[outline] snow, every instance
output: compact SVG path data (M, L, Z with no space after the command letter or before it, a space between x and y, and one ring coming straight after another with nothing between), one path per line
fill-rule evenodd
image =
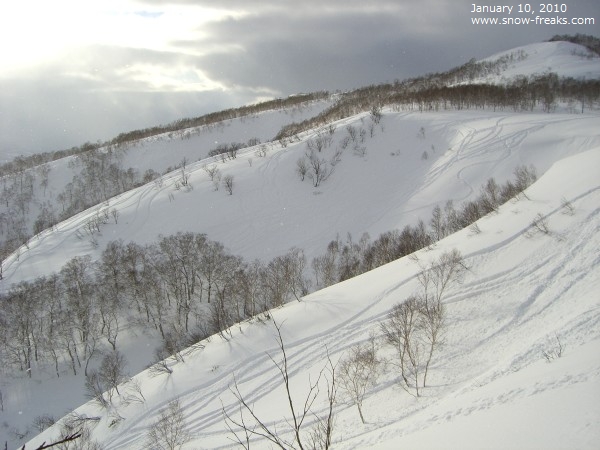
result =
M600 242L600 184L596 173L600 163L600 147L558 161L527 192L528 197L502 206L497 214L480 219L481 234L473 235L466 229L441 241L432 249L416 253L421 264L454 247L462 252L470 271L463 283L450 291L446 299L450 321L446 343L431 369L432 384L418 400L400 388L393 370L387 372L365 402L366 425L362 425L353 406L342 403L337 408L335 448L594 448L600 436L600 408L597 401L600 390L600 306L597 294L600 284L600 259L596 251ZM125 419L113 429L109 429L106 414L92 435L108 448L145 449L144 435L163 407L173 398L180 398L194 440L184 448L227 448L230 444L221 414L221 403L233 413L236 405L229 389L235 375L241 391L268 423L287 414L281 381L268 355L277 355L274 326L270 323L253 322L234 327L230 340L214 337L204 348L187 357L186 362L173 365L174 374L151 378L146 371L138 375L147 403L118 408ZM294 394L301 398L306 392L310 373L313 377L325 364L327 352L336 362L352 344L367 340L370 331L378 332L378 325L392 305L414 292L419 264L407 257L273 311L273 318L281 325L289 361ZM531 236L526 231L537 213L545 214L552 234ZM546 362L541 352L556 348L557 336L564 348L562 357ZM564 215L559 196L569 199L575 208L575 215ZM103 413L89 403L78 409L78 413L93 416ZM31 445L53 436L51 430L27 445ZM392 350L381 347L380 353L392 358ZM322 398L316 410L325 408Z
M475 82L503 82L519 75L543 75L551 72L555 73L560 77L572 77L578 79L597 79L600 75L598 64L600 57L581 45L562 41L555 41L530 44L493 55L482 60L492 62L504 56L514 55L515 59L499 74L494 74L475 80ZM517 58L521 54L526 56L523 58Z
M367 130L370 122L367 114L337 123L332 145L322 153L328 161L347 134L346 125L367 131L365 157L355 155L350 145L346 149L332 176L316 189L307 178L303 183L295 173L296 162L306 152L306 140L315 134L307 134L302 141L283 147L273 143L264 158L256 157L254 147L241 151L236 159L225 163L202 160L188 165L192 191L176 190L175 185L180 176L178 171L164 177L162 187L151 183L111 199L108 203L83 212L57 225L54 232L45 232L30 241L29 248L11 256L4 263L4 286L47 273L49 268L61 267L72 257L85 253L97 257L108 242L118 238L143 244L155 242L160 234L167 235L182 231L205 232L210 239L221 242L232 252L250 260L257 258L266 261L284 253L293 246L303 249L309 260L323 252L327 245L339 233L343 240L349 232L356 241L365 231L374 237L383 232L428 218L432 208L451 199L458 203L478 195L480 186L491 176L501 183L510 179L515 166L533 164L541 174L549 165L562 157L600 145L600 138L595 127L599 120L596 115L488 113L484 116L479 112L420 114L394 113L388 110L371 138ZM98 245L96 250L83 226L99 209L118 209L118 224L108 223L96 237ZM203 167L216 163L222 175L234 175L234 194L230 197L222 187L216 192ZM425 138L418 136L421 128L425 129ZM310 224L310 234L305 231L306 224ZM176 149L180 141L172 141Z
M296 403L301 402L329 356L335 364L351 346L380 333L379 325L392 306L417 291L419 269L446 251L458 248L470 269L462 283L449 290L445 298L449 319L445 345L434 359L428 386L420 399L410 395L398 384L398 375L391 364L367 396L363 409L368 423L362 424L355 407L342 400L337 404L333 448L450 448L570 448L593 449L600 443L600 230L600 117L595 114L549 114L470 111L417 114L384 110L383 120L369 136L369 115L359 115L337 123L331 147L323 151L328 160L344 138L347 125L366 129L366 155L358 156L349 145L330 178L317 188L295 175L296 162L317 130L301 135L302 140L286 146L269 144L266 158L257 157L253 147L239 153L237 159L217 164L222 173L235 176L234 195L214 190L202 166L213 161L192 162L188 165L193 191L175 190L176 173L164 177L162 187L151 183L110 200L108 207L119 209L119 224L104 224L97 249L76 234L97 209L88 210L33 239L27 249L5 261L3 286L53 271L75 255L87 253L96 258L108 240L120 238L144 244L177 231L200 231L247 259L270 259L295 246L303 249L308 259L322 253L329 241L350 231L356 241L364 231L372 236L428 218L432 208L450 199L458 202L478 196L480 186L492 175L499 183L511 178L516 165L533 163L541 177L527 191L527 197L504 204L498 212L478 220L480 234L465 229L426 249L272 311L272 318L280 324L290 366L290 379ZM270 357L279 360L273 321L254 319L233 327L229 339L215 336L185 357L185 362L169 361L173 374L153 376L146 370L137 375L146 402L126 405L116 401L114 410L125 419L110 427L115 416L89 402L76 409L81 414L101 418L91 436L108 449L146 449L146 432L172 399L180 399L193 440L183 448L232 448L221 409L237 414L237 403L230 389L235 376L241 392L266 422L285 430L284 417L289 418L281 379ZM10 439L8 425L25 427L49 405L57 417L84 402L80 377L8 380L3 373L4 412L0 412L0 442ZM199 131L186 139L164 137L130 149L125 158L142 160L148 168L165 166L161 156L168 153L172 165L185 157L217 140ZM122 340L133 373L142 369L155 342L150 337ZM526 48L530 65L534 48L544 59L574 57L565 43L548 43ZM240 130L235 123L222 129L219 142L239 142ZM540 213L548 222L550 234L534 233L529 224ZM54 426L27 443L27 449L58 437ZM254 120L252 127L268 135L273 127L266 118ZM542 352L556 350L559 340L564 349L562 355L547 362ZM395 352L382 344L377 354L392 361ZM314 405L319 414L327 405L322 394ZM564 214L563 199L572 202L574 214ZM265 442L256 442L256 448L269 448Z

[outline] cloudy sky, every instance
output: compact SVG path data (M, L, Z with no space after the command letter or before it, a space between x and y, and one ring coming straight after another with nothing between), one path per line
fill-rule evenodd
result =
M20 154L60 149L114 137L118 133L165 123L229 107L300 92L345 89L439 71L516 46L548 39L555 34L581 33L598 35L598 25L588 26L478 26L471 24L471 17L494 16L506 18L508 14L472 14L473 0L259 0L97 0L20 0L3 3L0 24L0 160ZM568 0L565 17L600 17L599 0ZM516 0L481 0L477 5L509 5L517 8Z

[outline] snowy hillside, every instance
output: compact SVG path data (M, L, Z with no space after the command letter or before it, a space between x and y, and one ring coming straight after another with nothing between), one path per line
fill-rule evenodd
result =
M600 57L581 45L569 42L558 41L531 44L495 54L481 61L491 62L506 59L507 63L500 66L498 72L474 80L474 82L489 82L493 83L509 81L520 75L543 75L551 72L555 73L560 77L572 77L576 79L598 79L600 75L598 63Z
M127 371L135 380L123 386L106 409L88 400L83 372L85 347L77 374L68 339L59 356L43 358L28 372L17 349L6 368L0 364L0 442L31 449L65 435L66 418L33 439L37 433L81 404L73 432L86 428L91 434L85 438L107 449L146 449L148 432L175 399L179 399L190 439L183 448L230 448L233 444L222 410L239 419L240 407L231 390L234 380L259 417L289 440L287 399L275 362L280 360L273 320L280 325L289 363L292 392L298 409L323 368L319 391L302 436L327 409L328 354L334 364L347 358L355 344L366 344L374 333L379 361L386 361L376 382L368 388L363 408L366 424L340 388L335 408L334 448L593 448L600 440L600 260L597 249L600 243L600 116L592 103L584 109L558 101L555 112L478 109L419 112L390 105L381 108L379 118L372 112L359 113L280 140L271 140L283 126L314 117L337 102L341 94L291 109L275 110L135 141L121 148L101 148L97 153L143 174L152 169L154 179L64 220L35 236L2 262L0 294L7 294L18 284L56 273L75 257L89 257L91 268L113 240L152 247L163 237L182 232L204 233L249 266L254 260L264 265L294 248L301 250L312 292L320 284L311 262L325 253L331 240L358 242L423 221L428 227L433 209L453 200L455 207L478 198L490 177L502 186L519 166L534 166L539 178L522 196L427 249L306 296L214 336L165 363L171 374L143 371L155 359L154 350L168 341L151 322L128 311L120 324L118 349L127 359ZM401 381L395 349L384 342L381 326L394 306L420 290L419 273L453 249L459 250L469 271L444 294L447 316L444 343L434 356L428 381L419 398ZM578 78L600 78L600 57L588 57L584 47L564 42L551 42L514 49L488 58L492 62L505 55L516 55L500 70L474 82L503 82L517 76L551 72ZM31 169L35 208L45 204L64 211L64 196L75 191L74 175L97 164L85 155L50 162L45 185L39 168ZM96 369L113 344L101 336L90 369ZM239 142L243 148L207 158L209 150ZM200 323L209 306L198 287L200 303L193 320ZM34 206L22 209L30 226L35 219ZM107 186L85 185L91 193ZM166 325L175 327L174 317L166 316ZM146 263L136 261L132 273ZM264 440L256 448L269 448Z
M111 197L110 192L124 192L142 183L146 176L148 182L172 171L186 161L190 163L206 158L209 152L220 145L228 145L233 143L246 145L250 141L267 142L286 124L314 116L331 105L333 97L322 100L307 101L280 109L269 110L176 131L162 133L147 138L108 145L25 169L15 166L14 172L3 176L0 171L0 188L3 200L0 204L0 253L6 258L4 243L12 250L18 248L18 243L28 242L24 238L47 228L85 209L85 205L99 204ZM35 225L41 220L40 226Z
M391 307L418 289L415 277L420 267L451 248L460 250L470 270L462 284L452 289L446 298L449 320L445 345L432 366L431 385L418 400L398 386L398 373L392 369L385 372L367 398L363 407L368 422L363 426L353 405L342 402L336 407L335 448L593 448L600 437L598 395L600 391L600 312L597 293L600 281L600 261L598 257L600 214L600 184L597 176L600 165L600 147L556 162L527 192L529 199L514 200L479 222L480 235L465 230L443 240L432 249L402 259L361 276L316 293L273 312L273 319L281 325L290 368L293 393L302 402L312 377L325 365L327 351L334 362L344 355L353 344L366 341L370 332L380 333L379 325ZM89 403L76 411L82 416L102 418L92 429L92 437L108 448L147 449L146 432L169 402L178 397L192 438L185 448L229 448L230 443L221 408L237 415L236 401L229 389L235 376L241 393L268 425L283 420L287 413L282 381L268 355L278 360L273 323L253 321L234 328L228 341L216 337L187 357L185 363L172 364L173 374L153 377L146 371L137 376L146 402L127 406L115 402L115 410L108 413ZM538 213L544 215L550 234L531 231L530 224ZM559 341L564 353L547 363L542 353L557 351ZM58 436L52 429L27 445ZM383 345L378 353L393 360L393 351ZM560 205L563 197L572 203L573 214ZM314 408L321 414L326 405L320 396ZM124 420L109 427L117 412Z
M510 178L515 167L521 164L533 164L540 174L559 158L599 146L600 140L595 127L599 119L594 115L486 113L467 111L461 114L445 113L423 115L387 112L370 137L371 120L367 114L337 123L328 148L323 149L323 156L328 162L339 149L341 153L332 175L317 188L307 177L303 182L296 173L297 161L305 155L308 139L314 139L317 133L309 133L299 142L283 147L278 144L267 144L265 158L255 155L260 146L241 150L236 159L225 161L204 160L188 165L190 190L178 188L179 170L162 178L162 185L153 182L115 198L57 225L54 231L46 231L32 240L22 254L9 256L4 265L4 285L46 274L50 268L61 267L72 257L85 253L98 256L108 242L118 238L143 244L155 241L159 234L167 235L182 231L202 232L248 260L256 258L267 260L284 253L293 246L303 249L309 260L322 252L330 241L349 232L357 239L365 232L374 237L383 232L427 219L432 208L451 199L458 202L475 197L486 180L493 176L501 183ZM117 209L119 216L117 225L112 220L93 235L86 231L86 223L100 211ZM205 168L214 164L224 176L232 175L235 182L233 195L228 195L222 187L216 191ZM348 126L365 133L364 142L352 143L342 150L343 140L349 136Z

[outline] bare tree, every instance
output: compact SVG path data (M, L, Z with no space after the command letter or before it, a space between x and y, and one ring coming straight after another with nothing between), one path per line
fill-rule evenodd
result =
M201 300L202 292L202 280L200 276L200 260L204 252L206 241L206 235L180 232L175 235L164 237L159 241L159 250L155 266L163 284L169 302L175 300L177 324L183 327L186 332L189 328L189 322L196 305Z
M215 175L215 176L212 180L213 187L213 191L218 191L220 186L221 180L222 177L220 172Z
M292 248L284 255L274 258L265 268L262 272L262 278L264 290L264 294L269 300L270 306L275 307L280 306L293 297L297 300L308 293L308 281L304 276L304 271L306 264L306 260L303 251L296 248Z
M231 143L228 148L227 150L227 154L230 160L231 159L235 159L237 156L238 150L243 147L243 144L235 143ZM253 138L256 139L258 138ZM252 144L247 144L250 145Z
M318 156L316 152L312 151L307 154L309 165L310 171L308 172L308 176L313 182L313 186L317 187L331 175L333 171L333 167L329 165L325 159Z
M348 125L346 128L346 130L351 141L356 143L357 141L358 134L358 130L353 126L352 125Z
M339 144L341 149L344 150L347 148L351 140L349 136L344 136L346 137L343 137Z
M457 249L453 249L445 253L431 263L429 267L424 269L418 276L419 282L423 289L423 297L426 302L440 303L444 294L448 288L454 284L461 282L468 268L464 261L461 252Z
M380 372L381 362L377 357L375 343L375 339L373 337L365 344L358 344L350 348L349 353L339 364L338 376L340 387L357 407L362 423L366 423L363 414L362 407L363 401L368 389L374 385Z
M297 159L296 167L296 171L302 181L304 181L306 175L307 175L309 168L305 157L304 157Z
M475 222L469 226L469 230L471 231L471 234L476 235L481 233L481 229L478 224L479 223Z
M327 135L323 133L319 132L316 137L308 140L306 144L309 151L312 152L316 151L320 153L323 149L328 147L331 143L332 139L331 135Z
M223 185L229 195L232 195L233 193L234 179L233 175L227 175L223 177Z
M208 175L211 181L213 181L219 172L220 172L216 164L213 164L209 166L204 164L203 169Z
M400 372L401 377L404 383L404 388L409 392L408 388L413 387L417 397L420 395L419 382L422 365L423 356L425 352L425 347L420 335L420 317L419 315L421 307L419 299L415 296L411 296L403 302L396 304L392 309L387 320L380 325L386 342L392 345L396 350L398 355Z
M533 237L536 233L540 233L548 235L550 234L550 231L547 220L540 212L534 218L525 234L527 238L528 237Z
M420 328L428 348L423 373L423 387L426 387L427 375L434 352L443 343L443 333L446 323L446 313L445 306L442 302L443 296L449 286L461 282L467 269L461 254L456 248L444 253L427 268L417 276L422 289L419 295L420 321Z
M107 387L109 392L113 389L120 395L118 387L119 384L127 380L126 367L127 363L124 355L117 351L112 351L103 357L98 373L101 382Z
M183 411L180 403L177 399L170 402L166 408L162 411L159 419L151 427L147 435L148 447L159 450L173 450L178 449L191 440L191 436L187 428Z
M243 303L243 313L245 317L252 317L268 309L263 293L263 289L261 275L264 271L264 264L257 259L246 265L243 270L237 274L240 298Z
M173 373L173 369L170 367L168 359L170 358L170 355L167 355L163 347L155 349L155 362L149 366L149 372L152 376L156 376L164 374L168 374L169 375Z
M66 296L66 303L69 314L65 317L68 321L71 329L76 337L73 341L73 345L77 341L81 343L83 347L83 358L89 360L94 353L97 323L94 313L94 300L95 288L92 276L92 272L94 268L90 255L83 257L75 257L65 264L60 272ZM79 355L75 344L72 349L79 364Z
M374 124L379 124L380 121L382 117L381 107L377 105L376 105L371 108L370 115L371 119Z
M367 152L367 147L358 143L356 143L353 147L353 151L355 155L362 157L366 156Z
M364 143L366 137L367 131L361 127L359 131L360 142L363 143Z
M33 421L33 425L38 432L40 433L42 432L56 423L56 422L55 418L51 415L47 414L42 414L44 415L37 416Z
M310 381L308 392L300 409L293 399L287 354L281 333L281 326L274 323L277 333L277 342L282 358L278 360L269 355L270 359L276 367L282 378L286 394L286 400L292 419L287 421L288 431L294 437L290 439L285 437L276 425L270 426L257 416L253 408L241 393L236 378L230 390L239 402L239 418L235 418L228 412L224 405L222 410L227 427L233 436L232 441L246 449L250 449L250 441L252 437L264 438L282 450L294 449L303 450L308 448L321 449L327 449L331 447L334 424L334 406L337 392L335 367L328 357L328 363L320 372L315 382ZM318 416L312 410L313 405L319 395L322 378L326 378L328 408L325 416ZM304 434L306 420L312 415L316 423L308 437Z
M102 407L107 408L112 401L113 393L113 389L119 395L118 385L127 380L127 376L125 372L126 362L125 358L119 351L113 351L105 356L102 361L99 369L90 371L86 376L86 380L85 384L86 392L89 398L94 400Z
M119 212L116 208L114 208L111 210L111 214L114 220L115 224L119 223L118 222Z
M394 346L398 353L400 372L406 391L410 387L414 388L416 397L420 395L420 387L427 387L427 376L434 353L443 342L443 334L446 323L446 313L442 299L447 289L452 285L461 281L467 269L460 252L455 249L443 254L420 272L417 277L421 288L419 292L393 307L386 321L380 325L386 342Z
M564 197L562 197L561 200L562 214L568 215L571 216L575 214L575 208L571 202ZM1 270L0 272L0 280L1 278Z
M516 180L514 185L518 193L526 197L527 198L526 194L524 193L525 189L535 182L537 179L537 175L535 167L531 165L528 167L523 165L515 168L514 175Z
M478 202L480 204L484 214L497 211L498 208L502 202L501 195L501 188L495 180L494 178L489 178L485 185L481 190L482 191Z
M317 286L321 288L327 287L340 281L338 275L338 268L342 243L339 238L328 243L327 251L325 254L314 258L311 263L316 280Z
M51 170L50 166L46 163L39 165L37 171L40 176L41 174L41 179L40 184L44 191L43 192L44 197L46 195L46 191L49 183L49 174Z
M89 399L93 400L100 406L104 408L108 408L110 402L104 395L106 387L101 380L99 374L96 370L92 370L86 377L85 384L86 394Z
M288 292L292 294L295 299L299 301L301 297L307 294L309 290L309 281L304 276L304 272L306 265L306 260L303 250L293 247L282 258L284 274L288 288Z
M436 205L432 212L432 216L429 223L432 230L432 237L434 241L438 241L442 239L447 236L448 228L447 223L444 217L442 210L439 205Z
M178 191L180 187L185 187L188 191L192 188L189 182L190 174L186 170L185 165L183 162L182 165L180 169L180 176L178 180L177 181L176 180L175 187Z

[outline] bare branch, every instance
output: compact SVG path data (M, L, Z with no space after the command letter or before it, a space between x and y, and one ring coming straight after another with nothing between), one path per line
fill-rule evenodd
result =
M50 444L46 444L44 441L38 448L37 446L36 450L41 450L57 446L61 444L62 444L73 441L81 437L83 433L79 432L76 432L65 437L59 441ZM21 449L21 450L25 450L25 444Z
M315 426L310 433L309 439L313 449L327 449L331 446L333 427L333 406L335 402L336 392L335 369L328 354L328 365L322 369L314 383L309 377L309 390L304 400L302 411L298 416L291 392L288 359L281 331L281 325L274 323L277 332L276 338L281 356L281 361L276 361L271 355L267 355L279 372L284 384L288 406L292 418L285 421L294 435L294 440L290 442L282 438L275 425L269 426L260 419L252 407L242 395L235 377L230 390L239 402L239 419L235 418L222 406L223 416L229 431L233 436L231 440L247 450L250 446L250 438L254 436L265 439L281 449L297 449L302 450L306 448L303 439L303 428L306 418L312 415L315 419ZM328 401L328 413L326 417L318 417L312 410L314 404L320 393L320 384L326 369L330 372L331 381L326 377ZM252 418L253 424L247 423L244 417L246 413Z

